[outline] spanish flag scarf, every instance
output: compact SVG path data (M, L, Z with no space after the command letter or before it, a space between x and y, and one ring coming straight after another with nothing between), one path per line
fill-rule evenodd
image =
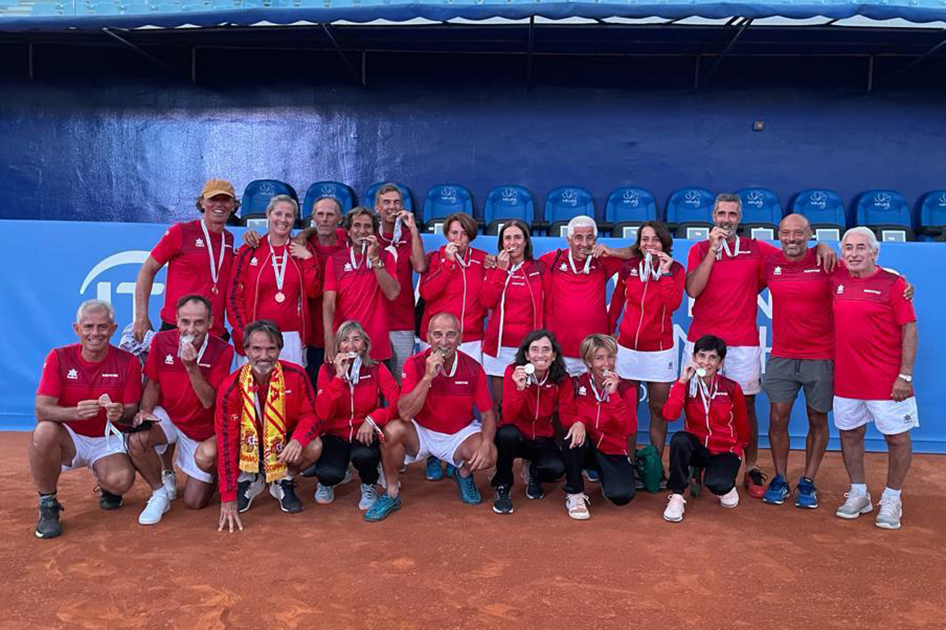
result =
M285 381L281 365L277 360L274 366L271 376L265 405L261 409L260 425L263 433L262 439L264 472L267 483L284 478L288 472L285 464L277 459L286 444ZM258 473L260 469L260 437L258 433L256 419L256 386L253 378L251 365L248 363L241 368L239 380L243 403L243 407L241 416L239 470L250 473Z

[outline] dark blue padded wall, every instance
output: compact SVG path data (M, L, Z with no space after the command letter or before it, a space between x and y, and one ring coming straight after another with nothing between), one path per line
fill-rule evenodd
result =
M809 64L792 75L773 66L754 67L754 74L741 73L739 60L726 61L711 87L693 93L691 61L681 62L665 75L655 72L628 82L619 67L595 60L558 67L543 59L536 60L532 90L525 89L525 61L518 59L433 60L429 55L369 61L369 89L352 85L331 55L321 58L326 77L301 84L298 67L273 64L272 77L254 67L240 79L236 64L214 84L190 85L184 77L148 77L146 62L130 53L126 67L97 77L94 64L84 70L59 66L40 54L36 82L0 68L0 218L14 218L167 222L189 217L205 178L230 177L239 192L253 179L279 179L303 191L315 181L335 180L361 191L382 178L403 182L419 195L445 180L466 186L478 200L499 184L522 183L541 201L556 185L582 185L594 194L596 207L604 209L609 192L622 185L640 186L653 191L662 209L670 192L682 186L702 186L718 192L763 184L787 201L800 189L823 187L838 191L847 206L860 191L889 187L903 192L910 204L928 190L945 188L941 168L917 168L916 155L927 165L946 164L946 117L941 116L941 88L931 81L926 89L864 94L862 78L844 61ZM765 121L765 131L752 131L755 120Z

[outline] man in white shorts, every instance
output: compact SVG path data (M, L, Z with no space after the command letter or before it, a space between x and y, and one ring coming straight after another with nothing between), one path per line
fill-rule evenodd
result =
M193 510L207 506L214 489L214 472L216 468L216 445L214 437L214 410L216 390L229 374L234 354L234 347L208 332L213 323L211 302L202 296L194 294L182 297L176 305L176 329L156 333L145 366L146 383L139 413L135 416L134 425L142 429L129 436L129 453L136 468L152 489L152 495L138 519L141 525L156 525L177 495L176 482L168 483L162 476L160 455L172 444L177 444L175 462L187 477L184 488L184 504Z
M765 491L765 477L757 467L758 441L758 425L755 407L755 395L761 391L761 352L757 318L757 297L763 285L765 259L781 251L776 247L749 237L739 237L737 231L741 216L741 200L738 195L725 193L717 196L713 211L714 226L707 240L694 244L688 255L686 292L695 300L692 311L693 318L684 349L682 366L691 363L694 341L705 335L714 335L724 339L728 349L726 362L721 374L739 383L745 393L751 440L745 449L745 468L744 484L751 497L762 498ZM833 270L838 256L826 244L818 244L816 261L821 265L828 258L827 271Z
M112 511L122 506L122 495L130 489L134 481L134 469L127 455L123 435L112 423L130 423L136 412L141 394L141 367L137 357L108 343L116 328L113 309L109 303L98 300L88 300L79 307L73 328L81 342L52 350L46 358L36 398L37 425L33 433L29 453L30 470L39 496L39 518L35 531L37 538L53 538L63 533L58 514L63 509L57 498L57 483L61 471L88 467L101 488L100 508Z
M879 432L883 434L888 447L887 485L880 499L880 509L874 523L882 529L899 529L902 513L901 490L912 459L910 429L919 426L917 406L912 385L917 345L916 316L911 302L904 297L905 279L876 265L879 245L872 231L862 226L847 231L842 239L841 248L846 268L838 270L831 278L834 317L836 322L835 341L834 421L840 431L843 460L851 482L851 488L835 515L851 520L874 509L867 489L864 467L864 438L867 423L873 422Z
M427 340L431 348L409 358L402 373L402 392L398 404L401 420L393 420L385 425L382 445L382 462L387 486L386 491L364 515L367 521L380 521L400 507L400 466L425 459L430 455L454 465L452 476L459 489L461 500L468 504L480 504L481 498L472 473L493 466L497 455L494 443L496 419L484 369L475 360L457 349L461 341L459 321L450 313L437 313L429 322ZM475 419L474 408L480 412L482 424Z

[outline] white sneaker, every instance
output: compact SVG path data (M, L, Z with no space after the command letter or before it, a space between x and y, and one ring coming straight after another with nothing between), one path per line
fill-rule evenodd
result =
M669 522L679 522L683 520L686 502L682 494L671 494L669 498L668 504L663 514L663 518Z
M567 494L566 499L566 505L569 517L578 520L588 520L590 517L590 512L588 508L590 501L589 497L583 493Z
M893 530L901 528L900 519L902 515L902 501L898 498L886 497L882 496L879 505L879 511L875 521L876 526L880 528Z
M866 514L872 511L873 508L869 494L853 494L849 492L844 495L846 500L836 511L836 516L849 520L858 518L862 514Z
M331 504L334 500L334 486L323 486L320 482L317 486L314 496L316 503L321 504Z
M145 508L140 514L138 520L139 524L144 525L153 525L159 523L164 515L170 508L170 501L163 486L162 489L153 493Z
M162 470L161 481L166 491L169 501L173 501L177 498L176 475L173 470Z
M738 506L739 502L739 495L737 490L734 486L729 492L719 497L720 505L725 508L734 508Z
M361 483L361 497L358 508L362 511L367 511L374 503L378 498L378 494L377 487L372 484L367 484Z

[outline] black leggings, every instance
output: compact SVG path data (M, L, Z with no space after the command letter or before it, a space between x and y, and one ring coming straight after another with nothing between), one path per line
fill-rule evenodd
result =
M492 487L504 486L513 487L513 463L515 458L519 457L530 460L530 473L534 479L544 483L554 482L565 474L565 465L560 449L552 438L537 438L533 440L525 440L517 426L509 424L498 428L495 438L497 449L496 471L491 482Z
M572 449L568 440L563 443L562 449L566 470L566 482L563 488L567 494L584 493L584 480L582 476L582 469L595 469L599 474L604 496L616 505L626 505L634 498L636 491L636 471L626 455L610 455L602 453L591 443L588 435L582 445Z
M321 438L323 446L321 455L315 466L315 474L322 486L334 486L343 481L350 461L359 473L361 483L372 485L377 483L379 479L378 465L380 461L380 449L376 439L369 447L358 441L348 442L336 436L324 433Z
M723 453L712 455L696 436L686 431L679 431L673 435L670 443L669 462L669 477L667 486L673 493L682 494L689 484L689 468L692 466L704 469L703 483L714 494L720 496L732 491L742 461L733 453Z

